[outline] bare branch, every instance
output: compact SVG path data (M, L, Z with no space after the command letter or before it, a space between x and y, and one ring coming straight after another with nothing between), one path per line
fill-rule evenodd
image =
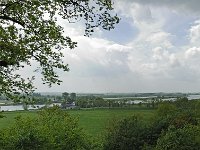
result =
M0 16L0 19L7 20L11 21L20 25L23 27L25 26L25 23L22 22L8 16L4 15L5 16Z

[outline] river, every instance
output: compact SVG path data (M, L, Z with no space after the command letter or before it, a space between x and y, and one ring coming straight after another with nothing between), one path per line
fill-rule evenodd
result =
M15 111L24 110L23 105L9 105L5 106L0 106L0 111ZM39 109L45 106L44 104L42 105L37 105L31 106L33 105L28 105L28 110L34 110ZM51 107L54 105L58 105L59 106L62 104L60 103L54 103L48 106Z
M0 104L0 111L15 111L24 110L23 105L15 105L1 106ZM45 106L44 104L42 105L34 105L34 107L30 105L28 106L28 110L34 110L39 109ZM153 98L151 97L122 97L118 98L103 98L109 100L121 99L126 98L126 99L131 98L145 98L143 99L149 98ZM189 95L187 98L190 100L195 99L200 99L200 95ZM141 100L132 100L134 101L129 101L129 103L133 103L137 104L141 102L145 102ZM59 105L60 107L61 103L54 103L48 106L52 107L54 105ZM170 98L172 99L162 99L165 100L174 100L174 98Z

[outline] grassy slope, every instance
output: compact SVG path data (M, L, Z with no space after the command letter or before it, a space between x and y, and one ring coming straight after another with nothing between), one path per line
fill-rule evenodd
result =
M14 122L14 118L21 115L22 116L27 117L31 117L36 116L37 113L33 111L17 111L13 112L4 112L1 114L5 117L4 118L0 118L0 129L3 128L10 126Z
M81 127L88 133L94 136L95 136L102 133L106 127L112 119L117 118L121 118L123 117L132 115L137 114L144 118L145 119L149 119L153 114L153 110L132 109L90 109L88 110L67 110L71 115L79 118L80 127ZM3 115L7 117L3 118L0 118L0 129L3 128L4 128L10 125L14 122L14 118L17 116L21 115L27 117L27 116L32 117L36 116L37 115L36 111L28 111L30 112L23 111L19 111L17 112L4 112Z

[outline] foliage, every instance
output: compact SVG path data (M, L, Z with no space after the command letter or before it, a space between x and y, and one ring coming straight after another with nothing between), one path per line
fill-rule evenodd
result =
M96 27L101 27L106 30L113 29L115 24L119 22L119 18L111 12L113 9L111 0L45 0L36 0L32 1L28 0L1 0L0 5L0 80L1 88L0 93L12 97L15 92L18 97L19 92L28 93L34 91L33 83L34 77L30 77L26 79L16 72L24 67L24 65L31 65L33 61L38 62L40 67L35 70L43 75L42 79L44 84L46 83L50 86L53 84L60 84L59 77L55 70L60 69L67 71L69 70L68 65L63 62L63 49L68 48L72 49L76 47L76 42L73 42L70 37L64 35L64 31L63 27L57 24L59 19L65 19L70 23L80 21L85 24L85 35L89 37Z
M27 118L17 117L15 124L11 127L1 131L1 137L0 141L1 149L7 150L14 149L12 150L19 149L23 150L36 149L40 150L47 149L53 149L57 150L66 149L90 149L91 144L82 130L78 127L78 123L76 119L70 116L70 115L56 107L43 110L40 112L38 117L34 118Z
M198 122L198 116L196 112L199 105L199 101L188 101L182 110L180 106L177 108L176 102L165 102L160 104L156 112L152 109L147 110L121 109L90 109L74 111L76 110L71 110L68 112L74 116L79 116L80 118L79 125L91 134L96 137L99 133L103 132L104 138L99 137L96 141L92 141L94 144L87 138L77 124L77 120L60 110L56 108L49 109L41 111L36 119L25 119L21 118L15 125L15 126L4 131L2 130L0 134L0 145L5 145L6 142L12 146L11 141L20 141L22 136L20 138L19 135L23 135L26 140L21 142L29 146L31 140L44 149L45 146L49 149L53 148L56 149L55 143L57 143L61 146L66 146L64 141L72 140L72 148L75 140L80 145L79 149L91 149L100 148L114 150L120 149L127 150L132 149L141 150L150 150L154 149L159 150L177 149L184 150L195 150L199 148L200 138L200 126ZM116 118L108 127L104 134L103 130L105 126L111 118ZM187 108L185 106L191 107L195 107L194 112ZM73 136L65 137L65 132L68 135L75 135ZM33 112L28 112L30 116ZM11 150L13 147L6 148ZM40 147L35 147L36 149L40 149ZM138 116L138 114L142 115L143 117ZM3 114L9 119L6 114ZM136 114L133 117L132 114ZM66 120L62 118L67 118ZM41 145L45 143L46 145ZM59 141L61 142L54 142Z
M61 105L61 107L65 109L69 106L74 102L76 101L76 93L72 93L64 92L63 94L62 92L62 97L63 99Z
M194 108L193 108L195 113L199 119L200 117L200 101L196 101L196 103L194 103Z
M190 124L195 125L197 124L197 115L196 117L195 112L187 108L190 108L190 104L189 101L186 101L186 103L184 99L184 107L177 107L177 103L181 100L179 100L172 103L167 102L162 104L158 107L157 112L155 117L157 121L161 120L163 121L165 120L167 124L166 128L167 128L171 125L175 126L177 128L181 128L185 126L186 124ZM180 103L179 106L181 105L182 106Z
M149 130L150 133L149 134L151 140L148 143L155 146L159 137L160 137L161 133L163 133L163 134L167 132L169 127L172 126L177 129L183 128L188 125L197 125L197 119L194 113L193 112L181 109L178 109L174 103L172 102L165 102L159 105L154 117L154 119L152 119L151 124Z
M187 97L180 97L182 98L177 98L177 100L173 103L175 104L177 108L184 109L190 109L191 108L190 103Z
M76 117L80 118L78 119L79 121L78 122L81 128L82 128L89 134L95 137L97 137L98 134L104 134L105 128L105 127L112 118L121 118L126 116L130 116L134 114L139 114L146 120L150 119L154 112L155 111L149 110L145 110L139 109L141 110L127 109L90 109L72 110L70 109L65 111L70 114L70 116ZM1 114L5 116L5 118L0 119L0 130L4 128L6 128L12 125L15 119L14 120L15 117L20 115L24 117L26 117L28 116L32 118L37 116L38 113L35 111L17 111L13 112L4 112Z
M113 123L108 130L107 134L105 138L104 149L107 150L138 150L142 149L143 145L145 145L145 138L147 133L146 132L147 127L145 126L144 122L140 120L137 116L132 116Z
M195 137L195 132L199 131L198 117L194 112L184 108L187 106L176 108L176 103L172 102L164 102L158 106L157 112L155 113L154 118L152 118L150 122L145 122L136 116L128 117L124 119L113 123L109 129L106 135L105 140L104 149L108 149L112 150L117 149L122 150L120 149L134 150L149 149L147 150L154 149L157 144L157 149L161 150L174 149L178 149L179 145L183 144L183 149L198 149L199 145L199 133ZM185 143L185 148L184 145L184 140L187 140L187 138L198 140L198 143L197 141ZM173 132L171 131L171 127L173 127ZM168 142L173 144L171 146ZM174 143L177 146L173 146Z
M87 108L102 107L107 107L109 106L109 102L108 101L103 99L104 98L93 96L80 96L82 97L78 97L76 101L76 105L82 108Z
M69 95L69 93L68 92L64 92L63 94L62 92L62 96L66 101L68 99Z
M173 127L173 126L170 127L166 134L164 134L159 138L156 146L156 150L199 150L200 146L200 128L197 126L193 126L189 125L179 129Z
M5 117L2 113L1 111L0 113L0 118L4 118Z
M168 102L164 102L160 104L157 109L157 116L162 117L166 117L173 114L173 113L177 111L177 107L171 103Z
M74 93L70 93L70 98L72 102L75 102L76 100L76 93L72 92Z

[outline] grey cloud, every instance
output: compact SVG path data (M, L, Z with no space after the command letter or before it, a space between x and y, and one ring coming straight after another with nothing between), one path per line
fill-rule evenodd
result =
M135 2L133 3L138 3L144 5L148 5L158 7L166 7L171 8L175 10L181 11L181 13L188 12L192 12L198 14L200 13L200 8L199 10L200 2L199 0L124 0L128 3Z

